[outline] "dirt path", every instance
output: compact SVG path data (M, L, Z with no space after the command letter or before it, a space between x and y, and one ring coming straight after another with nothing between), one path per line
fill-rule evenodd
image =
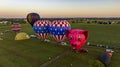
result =
M41 67L45 67L55 61L68 52L69 51L65 51L63 52L59 55L54 58L53 58L49 61L48 61L45 63L39 66Z

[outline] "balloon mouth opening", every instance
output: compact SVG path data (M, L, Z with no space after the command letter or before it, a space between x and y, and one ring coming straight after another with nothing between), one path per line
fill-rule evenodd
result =
M72 44L72 47L76 47L77 45L76 44Z

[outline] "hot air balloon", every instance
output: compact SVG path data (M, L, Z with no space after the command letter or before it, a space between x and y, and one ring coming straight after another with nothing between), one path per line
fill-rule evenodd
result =
M15 40L25 40L30 38L30 37L27 33L23 32L18 33L15 37Z
M35 13L29 13L27 16L27 20L31 25L32 27L34 23L38 20L40 20L40 18L39 14Z
M83 48L82 48L85 44L88 38L88 31L86 30L76 29L72 29L74 30L67 30L66 35L69 42L72 47L72 48L75 52L79 51L82 52L86 52L87 54L88 50L87 50Z
M46 38L49 34L49 29L48 31L49 25L51 22L48 20L39 20L35 22L33 26L33 28L35 32L42 40L43 41L45 41Z
M112 56L112 55L114 51L110 49L106 49L106 51L105 52L101 54L99 60L106 66L104 67L108 67L108 66L110 63Z
M49 28L49 31L52 37L59 43L61 43L66 37L66 30L70 30L71 28L71 26L67 20L54 20L51 24Z
M12 27L11 25L13 31L17 33L21 30L21 25L18 23L13 23Z

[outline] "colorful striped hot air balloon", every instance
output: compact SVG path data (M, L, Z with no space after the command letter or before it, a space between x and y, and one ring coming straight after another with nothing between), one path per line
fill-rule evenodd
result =
M49 25L51 22L48 20L39 20L35 22L33 26L33 28L36 34L44 41L49 34L49 29L48 31Z
M49 28L50 33L53 38L59 43L61 43L66 37L66 30L70 30L71 28L71 26L67 20L56 20L52 22Z
M27 19L28 23L30 23L32 27L34 23L38 20L40 20L40 18L39 14L35 13L30 13L27 15Z
M11 25L13 31L17 33L18 32L21 30L21 25L18 23L13 23L12 27Z

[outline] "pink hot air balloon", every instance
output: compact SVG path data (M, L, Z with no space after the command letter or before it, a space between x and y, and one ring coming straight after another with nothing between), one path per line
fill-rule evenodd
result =
M72 29L74 30L67 30L66 36L67 36L69 42L73 49L73 50L78 51L83 51L87 52L87 50L81 48L85 45L85 44L88 38L88 31L84 30L76 29Z
M70 30L71 28L71 26L68 21L64 20L54 20L51 24L49 28L49 31L53 38L59 43L61 43L66 37L66 30Z
M18 23L13 23L12 27L11 25L13 31L17 33L18 32L21 30L21 25Z
M33 26L33 28L36 34L37 34L44 42L46 38L49 34L49 29L48 31L49 25L51 22L48 20L39 20L35 22Z

